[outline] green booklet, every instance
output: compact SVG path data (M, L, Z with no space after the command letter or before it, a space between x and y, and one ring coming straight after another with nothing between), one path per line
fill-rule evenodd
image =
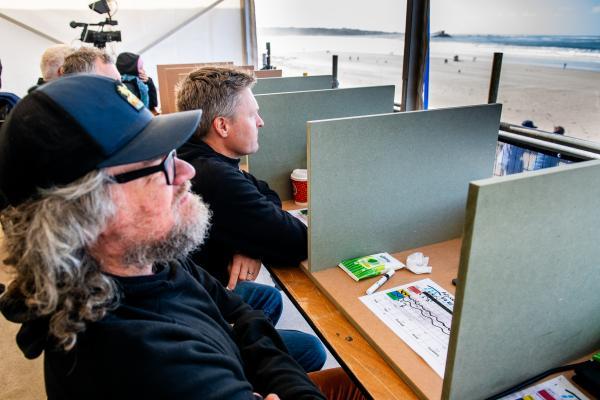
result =
M345 260L337 265L357 281L382 274L384 270L392 269L397 270L403 268L405 265L401 262L393 257L388 253L380 253L376 254Z

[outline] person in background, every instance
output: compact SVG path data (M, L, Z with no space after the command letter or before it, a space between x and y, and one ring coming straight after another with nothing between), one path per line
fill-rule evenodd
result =
M111 57L103 51L94 47L83 47L66 57L61 69L60 74L63 75L75 73L90 73L105 76L120 81L121 77Z
M160 114L158 107L157 91L155 86L151 77L147 76L143 66L143 62L140 56L136 54L128 52L124 52L118 55L116 63L117 69L121 75L121 79L131 92L135 94L154 115Z
M505 143L502 149L502 156L501 167L502 175L508 175L522 172L524 167L523 160L523 156L525 152L525 149L519 146L509 144ZM538 127L530 120L526 120L522 122L521 126L535 129Z
M254 282L260 270L262 262L295 266L307 257L307 228L303 223L282 209L280 198L266 183L239 169L240 157L259 151L258 131L264 124L258 112L258 106L251 89L256 80L246 72L228 67L204 67L192 72L180 83L177 94L177 106L179 111L203 109L202 119L196 133L179 150L181 157L192 164L197 169L197 175L192 181L192 190L207 202L213 212L213 221L208 239L205 244L191 255L192 259L218 279L227 288L236 292L253 308L263 310L275 326L282 312L282 298L278 289ZM307 372L318 370L323 366L326 356L323 346L316 337L299 331L279 330L291 354Z
M42 55L40 63L40 68L42 76L39 78L36 85L27 90L29 94L38 87L44 84L60 77L60 69L64 62L64 59L76 49L65 44L57 44L46 49Z
M558 166L560 162L560 152L555 155L551 155L542 153L538 153L534 163L533 170L537 170L552 167ZM566 130L561 126L555 126L553 130L553 134L564 135Z
M30 360L43 354L47 399L157 399L250 400L266 396L265 400L290 399L326 399L317 386L332 399L364 399L340 367L308 376L288 354L279 335L261 311L254 310L185 256L203 241L209 225L210 212L204 202L189 190L195 168L177 157L175 149L187 140L200 121L200 110L154 117L121 82L92 74L75 74L47 83L23 99L15 108L0 132L0 191L7 202L0 208L4 250L15 276L0 299L0 311L8 320L21 324L16 343Z
M0 92L0 120L4 120L8 115L10 111L14 108L20 99L18 96L13 93L7 92ZM0 90L2 87L2 83L1 79L2 71L2 64L0 59Z

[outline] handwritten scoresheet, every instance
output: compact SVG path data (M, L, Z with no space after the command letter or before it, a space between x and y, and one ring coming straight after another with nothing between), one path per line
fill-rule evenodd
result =
M504 397L500 400L581 400L590 400L578 390L562 375L555 378Z
M454 297L430 279L424 279L416 282L360 297L361 301L398 336L432 367L439 376L443 378L447 354L454 301Z

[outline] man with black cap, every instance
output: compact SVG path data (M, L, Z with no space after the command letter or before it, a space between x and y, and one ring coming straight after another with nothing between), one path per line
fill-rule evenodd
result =
M290 356L276 331L261 312L253 310L203 270L184 258L187 253L203 241L209 222L209 211L200 198L190 192L189 181L196 173L191 165L179 159L173 149L182 145L195 130L202 112L198 110L155 117L120 82L94 75L72 75L44 85L19 102L0 132L0 187L4 202L0 215L9 265L13 268L16 276L0 299L0 310L8 320L22 324L16 341L27 358L36 358L44 351L46 389L49 399L167 398L182 399L246 399L265 398L321 399L325 398Z

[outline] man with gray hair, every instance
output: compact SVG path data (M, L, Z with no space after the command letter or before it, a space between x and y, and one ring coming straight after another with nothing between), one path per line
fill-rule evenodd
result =
M120 81L121 77L112 58L105 52L94 47L82 47L66 57L60 70L60 74L63 75L75 73L90 73L105 76Z
M49 399L261 399L321 399L325 398L289 354L278 334L262 312L253 310L238 297L185 257L191 250L202 243L209 223L209 211L201 199L190 191L190 180L195 174L194 167L177 157L175 150L189 138L201 119L199 110L154 117L122 83L98 75L81 74L64 77L40 87L17 105L0 131L0 191L3 197L0 213L8 262L16 276L0 299L0 311L9 320L22 324L16 341L27 358L35 358L44 352L46 390ZM343 373L323 384L341 383L340 399L361 395Z

